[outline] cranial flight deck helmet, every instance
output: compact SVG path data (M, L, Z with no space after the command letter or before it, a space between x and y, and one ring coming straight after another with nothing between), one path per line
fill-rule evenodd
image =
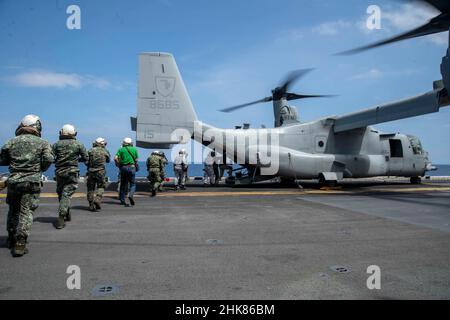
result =
M75 137L77 134L76 128L73 125L69 124L65 124L61 129L59 133L61 137L62 136L68 136Z
M106 146L107 144L106 140L104 138L100 137L99 137L94 141L93 145L96 146L94 145L101 146Z
M39 131L37 132L41 133L42 129L42 126L40 118L38 116L30 114L31 115L27 115L22 119L20 124L19 127L30 127L35 129Z
M132 146L133 144L133 140L131 138L127 137L123 139L122 146Z

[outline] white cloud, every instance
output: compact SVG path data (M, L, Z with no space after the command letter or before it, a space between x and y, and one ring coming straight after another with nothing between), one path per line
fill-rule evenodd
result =
M343 19L324 22L312 28L312 32L321 36L336 36L354 29L369 35L373 35L377 33L383 33L387 36L392 36L418 27L426 23L432 18L440 13L431 7L426 5L420 5L409 3L400 5L387 7L382 10L381 19L382 17L382 30L369 30L366 25L367 21L367 14L355 22L348 21ZM448 45L448 32L428 36L424 38L438 45ZM305 30L299 29L287 30L281 35L295 41L303 38Z
M339 20L335 21L332 21L323 23L317 26L312 29L313 32L323 36L333 36L338 34L344 29L351 27L352 25L351 23L343 20Z
M18 85L28 87L52 87L61 88L70 87L81 88L81 77L75 74L67 74L57 73L46 71L28 71L30 72L25 72L12 77L11 78L12 82Z
M439 12L430 6L425 5L419 6L416 4L407 3L400 6L396 9L382 10L382 28L389 33L395 34L396 33L408 31L418 27L426 23L431 19L439 14ZM448 32L431 35L424 38L438 45L448 45Z
M1 67L2 69L11 70L21 69L24 67L13 65L6 65Z
M374 79L378 79L382 77L383 77L384 73L380 70L376 68L375 68L363 73L355 75L356 76L351 77L351 80L359 80Z
M391 37L416 28L426 23L431 19L440 13L432 7L427 5L421 5L417 3L407 3L401 5L382 7L381 18L381 30L375 29L371 30L367 28L367 15L362 16L360 20L356 22L356 28L363 33L369 36L380 35L378 36ZM448 32L442 32L444 33L435 34L424 37L425 40L438 45L448 45Z
M33 70L31 71L27 71L8 78L9 81L15 85L27 87L46 88L74 88L79 89L83 87L94 87L100 89L107 89L113 87L113 86L108 80L90 75L79 75L75 73L60 73L43 70Z
M444 45L446 46L449 42L449 36L448 32L444 32L444 33L435 34L428 36L428 40L438 45Z
M94 76L89 75L85 76L81 76L81 78L82 86L86 85L88 86L92 86L101 89L107 89L113 86L108 80L101 78L96 77Z
M393 10L389 11L383 10L382 13L382 20L387 20L390 25L399 30L405 31L410 29L415 28L425 23L438 14L437 10L434 10L427 6L419 7L413 4L408 3L403 5L397 10Z
M304 30L300 29L288 29L290 30L285 30L279 33L278 37L276 38L278 42L282 42L286 40L290 42L296 42L303 39L304 37Z
M369 70L351 77L350 80L367 80L380 79L386 77L406 76L410 76L421 73L420 72L420 70L416 69L408 69L393 71L383 71L377 68L373 68Z
M172 7L173 5L173 3L169 0L158 0L159 3L167 7Z

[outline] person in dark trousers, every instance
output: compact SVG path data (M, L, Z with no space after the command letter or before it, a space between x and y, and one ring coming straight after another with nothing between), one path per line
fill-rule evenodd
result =
M220 178L220 174L219 165L216 159L216 162L215 160L213 164L214 180L214 184L217 185L219 184Z
M120 187L119 198L121 205L128 206L125 199L128 192L128 198L131 206L135 206L134 195L136 189L136 185L135 180L136 172L139 171L138 160L139 155L137 149L133 146L133 142L131 138L126 138L123 140L122 147L117 151L114 161L115 159L116 166L118 166L120 170Z

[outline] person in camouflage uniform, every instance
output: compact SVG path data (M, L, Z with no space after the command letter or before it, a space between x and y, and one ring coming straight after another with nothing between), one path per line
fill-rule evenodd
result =
M6 183L7 177L2 175L0 175L0 191L4 189L5 187L6 189Z
M162 181L161 176L161 172L163 171L164 163L163 165L163 160L161 156L159 151L154 151L149 157L146 162L148 173L148 178L150 182L151 188L152 196L156 196L156 193Z
M93 144L93 148L89 150L88 155L89 159L87 165L88 169L87 182L87 198L89 203L89 207L91 211L96 211L101 210L101 204L102 198L106 184L106 172L105 163L109 163L111 158L109 151L106 148L107 142L102 138L97 138Z
M65 221L71 221L70 206L71 198L77 189L78 188L79 168L78 163L81 162L87 163L88 159L88 155L83 144L76 140L76 135L77 133L74 126L70 125L64 125L60 132L60 140L54 144L52 148L55 159L55 171L57 186L57 191L59 202L59 216L56 228L61 229L65 227Z
M162 188L166 177L166 166L169 162L164 152L160 152L160 154L159 154L161 158L162 164L162 168L160 174L160 178L161 182L158 188L158 191L161 192L162 192Z
M7 241L8 247L14 257L19 257L28 252L26 246L33 220L33 213L38 207L41 188L41 180L42 172L45 172L53 162L53 157L50 146L48 142L40 138L42 129L39 117L32 115L25 116L16 131L16 137L8 141L2 148L0 154L0 165L5 166L9 166L10 174L7 184L7 202L9 206L7 221L8 240Z

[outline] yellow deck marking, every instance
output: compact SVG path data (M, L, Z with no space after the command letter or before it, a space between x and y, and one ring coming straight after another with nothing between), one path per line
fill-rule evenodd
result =
M296 195L326 195L349 194L381 193L400 193L423 192L450 192L450 187L423 187L421 188L362 188L350 190L338 190L334 189L328 190L301 190L279 191L275 190L271 191L221 191L213 192L215 191L195 192L172 192L168 191L163 193L158 194L158 197L211 197L256 196ZM57 198L57 193L41 193L41 198ZM117 198L117 192L106 192L103 196L110 198ZM146 192L137 192L135 197L149 197L150 193ZM75 193L73 198L85 198L87 194L83 193ZM0 198L6 198L6 194L0 194Z
M251 196L256 195L261 196L284 195L299 195L303 193L300 189L297 191L258 191L228 192L197 192L175 193L164 193L158 194L158 196L165 197L201 197L224 196Z
M424 187L426 188L400 188L386 189L378 188L368 189L368 191L381 192L409 192L438 191L450 191L450 187L432 187L428 188Z

